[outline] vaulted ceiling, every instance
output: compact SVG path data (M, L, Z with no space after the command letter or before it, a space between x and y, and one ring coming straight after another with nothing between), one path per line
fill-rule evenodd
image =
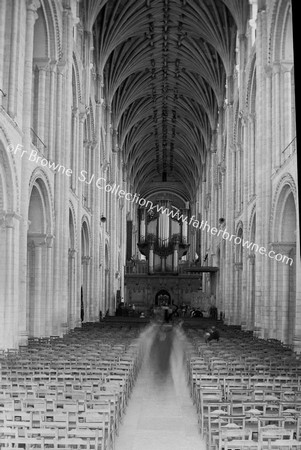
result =
M203 176L207 158L218 121L218 113L223 104L227 76L232 75L235 62L236 35L244 33L248 15L248 0L84 0L85 28L93 32L96 67L104 82L104 95L106 103L111 106L113 125L118 135L118 143L129 177L137 192L144 197L166 192L178 195L185 200L191 200Z

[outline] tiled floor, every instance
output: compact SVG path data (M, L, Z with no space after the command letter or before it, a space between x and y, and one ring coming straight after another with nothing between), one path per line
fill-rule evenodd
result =
M185 341L179 332L172 330L165 333L154 327L146 336L147 346L145 360L135 386L118 436L116 440L116 450L207 450L201 438L198 429L196 410L191 400L185 378L184 369L182 364Z

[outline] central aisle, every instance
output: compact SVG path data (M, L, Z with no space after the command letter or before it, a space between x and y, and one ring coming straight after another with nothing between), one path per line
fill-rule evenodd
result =
M206 446L199 435L196 410L191 400L185 377L184 358L185 338L181 331L167 326L160 327L154 324L144 332L142 338L145 343L144 361L130 400L117 440L115 450L206 450Z

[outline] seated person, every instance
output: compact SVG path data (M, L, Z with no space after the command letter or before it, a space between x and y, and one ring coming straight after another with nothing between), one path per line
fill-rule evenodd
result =
M217 330L215 326L213 326L207 329L204 335L205 341L207 343L211 341L212 340L216 340L218 343L220 336L219 331Z

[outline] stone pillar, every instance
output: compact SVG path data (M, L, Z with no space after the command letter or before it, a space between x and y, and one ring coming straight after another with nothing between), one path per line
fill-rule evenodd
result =
M0 89L4 90L3 89L3 81L5 76L4 69L4 61L5 41L5 37L6 23L5 25L6 18L6 14L7 0L2 0L0 3L0 68L1 66L0 73ZM4 96L3 92L0 92L0 106L2 105Z
M148 259L149 263L149 269L148 267L149 274L153 274L154 272L154 244L152 243L150 243Z
M248 273L247 296L247 305L246 324L247 330L253 330L254 328L255 312L255 281L254 283L255 275L255 255L253 254L249 254L247 259L248 263Z
M13 293L13 279L14 275L13 270L13 228L11 223L6 223L6 252L5 256L6 264L6 271L5 294L6 307L5 310L5 327L6 333L5 337L7 348L13 348L15 339L15 319L14 315L15 311L15 301Z
M23 95L23 131L24 135L23 140L23 144L24 148L29 154L31 150L31 133L30 135L31 119L32 89L32 75L34 24L38 16L35 12L41 3L37 0L27 0L26 21L26 34L25 39L24 72ZM22 179L21 184L22 200L20 209L21 211L22 221L20 225L20 244L19 253L20 275L20 292L27 293L27 243L28 221L29 189L28 190L30 171L30 164L27 158L22 158L21 165L21 169ZM26 301L20 301L18 310L19 316L19 342L25 345L28 337L27 319L28 297Z
M45 321L45 336L49 336L52 334L53 322L52 324L53 314L52 310L53 306L53 244L54 236L48 235L46 238L46 256L45 260L47 261L46 266L46 270L44 283L46 284L46 299L45 312L46 316Z
M255 194L255 177L256 169L255 171L256 160L255 155L256 151L255 138L255 116L254 114L250 114L248 118L249 118L249 127L248 125L249 133L249 150L250 154L249 161L249 169L250 175L249 173L250 178L249 189L249 199L253 197Z
M161 256L161 271L164 273L166 270L166 256Z
M243 237L247 237L248 224L248 210L247 206L248 202L248 186L249 180L248 157L249 150L248 143L248 124L247 119L244 114L242 118L243 130L243 140L242 145L244 150L243 153L243 189L242 193L243 197ZM242 287L241 322L242 329L246 329L247 323L247 294L248 296L247 289L248 268L247 259L247 249L243 247L242 254L243 269L242 274Z
M45 288L45 281L44 277L45 273L45 264L44 266L46 249L46 236L41 234L42 235L28 235L28 246L31 260L30 267L31 271L28 276L33 279L29 293L29 328L30 336L35 337L40 337L44 335L45 331L46 295Z
M227 105L227 120L226 122L228 141L226 152L226 203L225 207L226 211L226 218L227 230L230 234L234 234L234 197L233 199L235 177L234 154L234 148L231 142L233 123L233 103L230 98ZM225 313L225 319L227 324L234 324L234 318L233 314L234 306L234 279L233 281L234 273L233 258L234 244L231 242L226 242L225 251L224 269L225 277L224 279L225 283L224 296L225 294L225 305L224 309ZM227 77L227 91L229 96L232 97L231 81L231 77Z
M14 213L3 213L0 217L0 238L1 242L0 247L3 261L0 265L1 281L2 288L0 292L0 311L1 315L0 326L0 349L17 348L18 343L19 299L19 285L18 281L19 269L16 252L16 247L15 243L18 237L18 223L21 217Z
M182 242L183 244L187 244L188 230L188 225L186 220L182 221ZM182 211L183 217L187 217L188 212L187 209L185 209Z
M239 262L234 264L235 289L234 294L234 308L233 313L234 319L234 323L241 324L241 306L244 300L245 299L242 299L241 285L242 281L242 271L243 267L242 263L239 263Z
M80 170L83 168L79 168L79 154L78 156L79 150L78 140L79 128L79 108L72 108L72 125L73 135L71 138L72 144L70 159L70 166L72 169L71 185L71 189L76 193L77 178L80 174Z
M10 57L9 73L8 92L8 112L11 117L15 117L16 113L16 97L18 92L17 85L17 64L19 61L17 50L18 52L18 28L19 12L20 4L19 0L11 0L12 6L11 42Z
M60 324L62 320L62 316L60 310L63 299L62 292L63 286L62 274L63 254L63 226L62 222L63 216L63 210L65 210L65 206L63 200L65 194L64 189L65 176L56 173L54 183L55 213L56 220L55 229L55 238L53 250L54 255L53 262L53 306L52 311L53 315L52 320L53 327L52 332L53 335L61 335ZM55 126L56 130L55 155L55 161L61 164L64 164L63 152L61 151L63 139L63 81L65 69L65 65L59 63L57 73L56 107L56 122ZM69 227L69 219L67 223Z
M146 212L145 208L141 208L140 211L140 243L145 242L146 234Z
M56 72L57 68L56 65L56 61L52 61L50 65L50 83L49 106L49 117L47 135L47 150L48 159L52 162L55 158L55 127L54 129L55 121L55 94L56 76Z
M178 242L174 244L173 255L173 271L174 273L178 273L179 254L179 244Z
M262 8L257 17L256 54L256 147L256 167L255 176L256 198L256 231L255 242L260 246L265 246L266 232L267 225L266 216L266 195L268 191L267 181L268 166L267 155L269 152L266 147L267 143L266 126L267 128L266 117L266 103L267 99L266 84L266 74L265 70L266 66L267 32L266 11ZM265 281L264 277L266 274L264 258L259 256L256 259L256 291L255 320L255 336L264 338L266 312Z
M281 132L282 128L281 113L281 97L280 92L281 94L280 79L280 63L274 63L273 68L273 74L274 72L273 81L273 93L274 105L273 110L274 122L273 127L274 131L273 136L273 150L274 148L273 155L274 156L273 163L273 168L280 168L281 148Z
M274 293L271 300L274 305L274 316L276 319L275 330L277 339L278 339L284 343L289 343L289 327L294 327L294 323L289 323L290 295L290 265L282 261L278 261L273 257L273 288L272 293ZM277 243L271 244L272 249L275 253L275 255L280 254L284 256L290 257L290 253L294 246L294 243Z
M36 106L37 110L33 112L36 114L37 120L37 128L35 131L42 142L45 146L45 121L46 107L48 107L48 103L49 99L46 96L46 73L49 68L49 64L50 60L46 58L47 59L42 59L34 61L38 71L38 98ZM46 148L42 148L38 143L37 146L42 153L46 156Z
M269 338L277 339L277 313L278 307L277 303L278 291L278 277L279 277L278 273L279 263L275 259L271 259L270 262L270 308L269 312L270 316L269 325ZM273 249L275 245L271 245L271 249Z
M89 269L90 263L91 258L88 256L82 256L82 277L83 281L82 283L83 291L84 313L84 322L88 322L90 319L90 306L89 302L90 294L90 273Z
M293 138L292 133L292 118L293 114L292 107L292 84L291 73L293 69L293 63L282 63L283 92L284 97L284 103L282 106L284 114L283 117L284 121L283 132L283 139L281 149L282 154L281 155L283 162L291 154L292 150L292 146L284 150L291 142Z
M262 185L261 192L263 197L262 224L262 241L257 243L266 248L268 248L271 241L270 232L270 221L272 197L272 187L270 177L265 174L272 174L272 152L273 154L272 141L273 126L272 117L272 69L270 66L266 66L264 76L265 88L264 92L265 96L265 106L263 119L265 124L264 131L264 137L263 148L266 150L262 156L262 162L264 169L262 176ZM262 267L262 301L263 305L262 324L263 332L262 336L266 338L268 337L270 328L270 318L271 296L270 292L271 286L271 265L270 258L262 256L260 256Z
M69 249L68 256L68 312L68 318L67 320L68 324L68 328L70 329L74 328L75 324L75 301L76 297L75 286L75 259L76 251L73 249Z
M288 331L289 323L289 304L290 300L289 289L289 283L290 267L288 264L280 263L282 267L281 266L282 278L282 291L281 312L282 319L281 328L281 342L288 344L289 329Z

